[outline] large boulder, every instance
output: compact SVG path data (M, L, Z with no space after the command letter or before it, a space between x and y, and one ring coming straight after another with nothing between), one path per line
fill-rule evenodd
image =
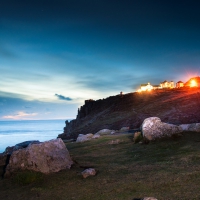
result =
M145 119L142 124L142 133L144 138L149 141L156 140L158 139L171 137L180 133L184 130L179 126L171 124L166 124L168 123L161 122L160 118L156 117L150 117Z
M64 143L61 139L54 139L56 140L52 140L41 143L29 145L27 148L20 149L13 152L10 157L9 163L6 168L6 171L5 176L9 176L11 173L16 172L19 170L30 170L37 171L48 174L48 173L55 172L68 168L70 168L73 163L70 156L68 151Z
M25 141L21 143L16 144L15 146L10 146L12 147L8 146L5 150L4 153L10 155L11 155L13 151L14 151L28 147L29 145L41 143L37 140L31 140L29 141Z

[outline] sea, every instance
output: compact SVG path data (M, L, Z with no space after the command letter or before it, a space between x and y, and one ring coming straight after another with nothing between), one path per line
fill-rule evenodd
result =
M63 133L63 128L65 125L65 120L23 120L19 121L15 120L17 121L0 121L0 153L4 152L5 148L9 146L14 146L15 144L30 140L38 140L41 142L53 139L56 139L58 135L59 134Z

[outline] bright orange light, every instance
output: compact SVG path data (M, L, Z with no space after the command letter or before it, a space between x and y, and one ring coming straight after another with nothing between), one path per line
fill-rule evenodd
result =
M196 81L195 80L191 80L190 85L190 87L196 87L197 85Z

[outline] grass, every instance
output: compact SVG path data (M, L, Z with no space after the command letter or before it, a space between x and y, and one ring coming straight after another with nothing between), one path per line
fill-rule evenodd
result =
M9 179L0 179L0 199L26 199L71 200L109 200L127 200L147 196L153 196L161 200L187 200L191 199L196 200L200 200L200 172L199 168L200 164L200 133L185 133L182 137L171 140L166 140L158 142L154 142L147 144L134 144L132 138L132 134L127 134L104 136L98 139L81 143L67 143L67 148L76 164L69 170L65 170L48 175L43 175L31 172L21 172ZM87 167L93 167L99 171L96 176L83 179L80 173ZM118 145L110 142L118 140ZM29 181L25 182L27 175Z
M43 181L43 174L38 172L30 171L22 171L24 172L19 172L13 177L13 181L19 185L26 185L37 182L38 183L42 181Z

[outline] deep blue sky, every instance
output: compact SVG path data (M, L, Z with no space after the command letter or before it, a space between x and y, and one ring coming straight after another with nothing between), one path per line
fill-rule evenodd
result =
M147 83L158 84L164 80L185 81L192 77L200 74L200 1L194 0L93 0L0 0L0 7L0 119L46 119L59 118L66 119L75 117L79 106L83 104L84 100L91 98L96 99L103 98L123 92L134 92L141 83Z

